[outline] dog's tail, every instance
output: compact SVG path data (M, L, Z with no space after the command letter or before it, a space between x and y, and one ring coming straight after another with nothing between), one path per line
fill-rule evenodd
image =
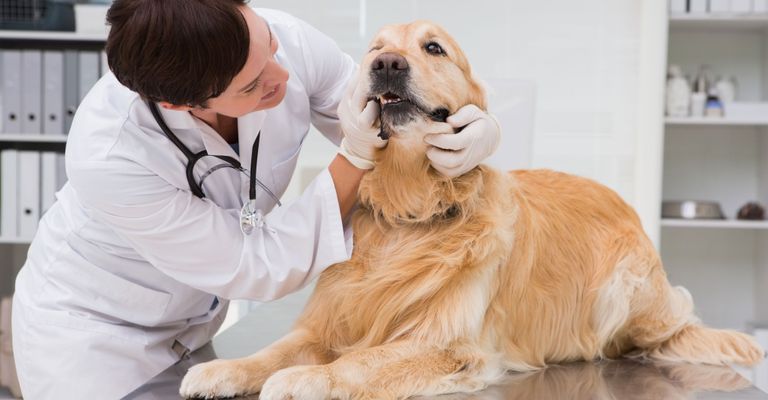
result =
M765 352L752 336L737 331L708 328L699 324L692 324L686 326L671 337L657 346L648 350L645 354L648 358L677 362L683 362L709 364L727 364L734 363L747 366L752 366L757 364L765 358Z

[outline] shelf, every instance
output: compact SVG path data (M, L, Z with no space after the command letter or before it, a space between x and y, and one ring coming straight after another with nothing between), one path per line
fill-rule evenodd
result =
M0 133L0 142L17 142L40 143L66 143L68 137L65 135L53 135L31 134L10 134Z
M721 126L768 126L768 116L762 118L740 119L724 117L669 117L665 118L665 122L667 125L690 126L704 125Z
M759 30L768 28L768 15L734 14L717 14L713 15L701 14L681 14L670 16L670 28L703 28L708 29L715 28L733 30Z
M0 245L5 244L30 244L32 240L31 238L8 237L4 237L0 236Z
M31 30L27 31L19 30L0 30L0 39L6 40L10 39L15 40L48 41L61 41L70 42L74 41L79 42L83 41L88 42L105 42L107 38L106 34L82 33L67 31L39 31Z
M735 229L768 229L768 221L755 221L733 220L697 220L675 219L662 219L661 222L662 227L697 228Z

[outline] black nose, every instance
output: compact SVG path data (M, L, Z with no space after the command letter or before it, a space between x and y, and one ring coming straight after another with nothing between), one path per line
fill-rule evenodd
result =
M398 54L391 52L379 54L373 61L371 69L373 74L387 76L401 76L407 74L409 67L408 63L404 57Z

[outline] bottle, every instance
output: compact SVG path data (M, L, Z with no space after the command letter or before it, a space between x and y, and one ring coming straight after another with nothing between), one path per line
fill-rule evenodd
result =
M708 96L707 94L711 86L709 76L709 66L704 65L701 66L697 75L693 82L692 89L693 93L691 95L691 116L696 117L700 117L704 115Z
M708 93L711 86L712 88L710 69L709 65L702 65L699 69L697 76L694 80L692 90L693 92Z
M666 88L666 114L671 117L688 117L690 113L691 99L691 90L688 82L682 73L681 68L677 65L670 65L668 78Z
M707 117L723 117L724 113L723 104L719 98L716 90L713 86L707 95L704 115Z
M727 104L731 103L735 101L736 95L736 89L735 78L726 79L723 77L719 77L715 85L719 99L727 108Z

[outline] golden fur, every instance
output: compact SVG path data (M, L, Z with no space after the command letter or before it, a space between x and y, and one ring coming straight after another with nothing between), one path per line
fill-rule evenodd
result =
M182 395L223 396L261 391L261 399L403 399L411 396L476 391L498 381L509 370L535 370L552 363L620 357L629 354L662 360L712 364L735 363L751 365L762 359L764 353L751 337L737 332L705 328L694 315L691 297L683 287L670 287L656 250L643 231L637 215L615 192L590 180L547 170L501 172L483 165L455 179L445 178L430 167L423 138L426 133L448 128L422 114L394 124L383 107L381 125L392 135L386 148L377 155L376 168L365 176L359 188L360 206L354 215L355 249L351 259L326 270L294 331L273 345L249 357L237 360L219 360L191 368L181 387ZM441 28L421 20L412 24L385 27L372 42L372 51L363 59L358 85L374 86L371 66L383 53L396 54L408 60L408 97L426 111L442 107L452 113L469 103L485 108L485 96L460 48ZM432 55L424 50L427 42L439 43L446 55Z

